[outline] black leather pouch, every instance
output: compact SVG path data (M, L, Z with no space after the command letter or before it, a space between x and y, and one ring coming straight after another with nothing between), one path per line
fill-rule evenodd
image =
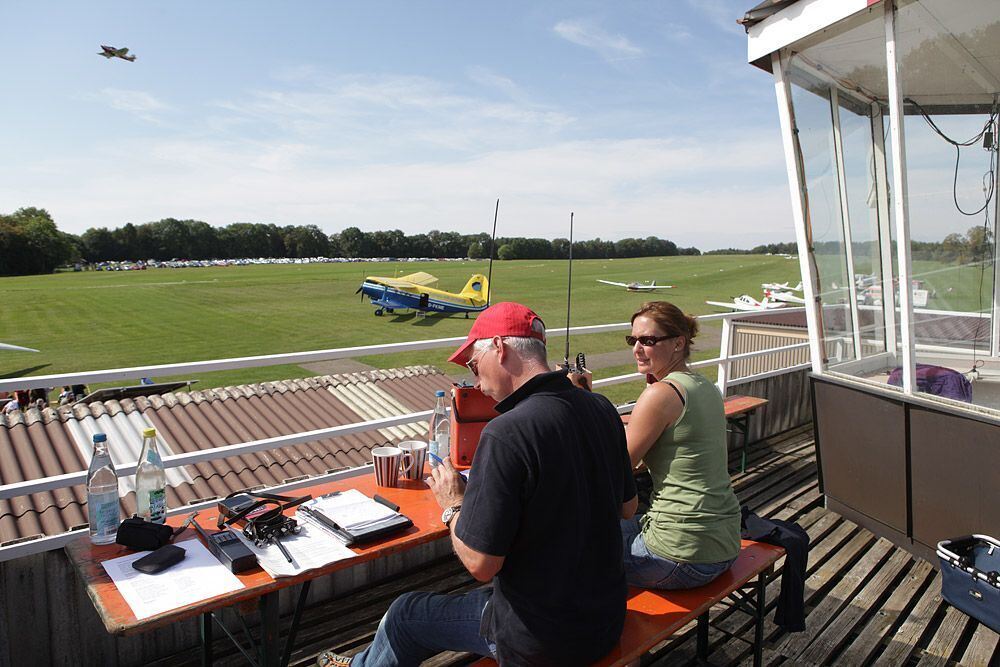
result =
M169 543L173 534L173 528L164 524L148 522L136 515L123 521L119 526L116 537L116 542L131 549L145 551L155 550Z
M169 544L155 550L132 563L133 568L141 572L148 574L156 574L174 565L182 560L186 554L185 550L178 545Z

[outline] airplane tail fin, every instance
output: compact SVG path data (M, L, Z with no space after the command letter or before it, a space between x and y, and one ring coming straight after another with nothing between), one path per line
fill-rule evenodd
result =
M482 274L474 274L459 294L463 297L471 299L477 305L485 305L487 300L489 285L487 277Z

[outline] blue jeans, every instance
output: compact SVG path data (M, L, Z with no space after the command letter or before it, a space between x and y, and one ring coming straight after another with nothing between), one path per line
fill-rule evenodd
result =
M419 592L405 593L395 600L381 620L372 644L353 658L352 667L376 667L417 666L423 661L443 651L463 651L485 656L494 656L495 648L480 633L480 625L484 609L492 594L492 588L483 588L464 594L442 594Z
M621 520L625 571L628 584L633 586L669 590L696 588L708 584L728 569L736 559L709 564L678 562L652 553L646 546L637 517Z

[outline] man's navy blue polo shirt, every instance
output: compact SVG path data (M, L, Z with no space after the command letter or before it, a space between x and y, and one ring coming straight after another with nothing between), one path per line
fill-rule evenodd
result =
M617 643L623 626L627 594L620 527L622 505L636 495L624 429L616 409L605 397L573 387L562 370L537 375L496 406L500 414L485 427L476 452L456 531L457 538L476 551L506 558L494 581L494 593L484 616L484 635L496 643L501 664L579 664L599 659Z

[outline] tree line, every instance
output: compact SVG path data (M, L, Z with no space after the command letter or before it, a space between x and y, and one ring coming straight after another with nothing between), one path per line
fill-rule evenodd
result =
M170 218L138 225L129 223L114 229L97 226L78 236L60 231L50 214L44 209L30 207L0 215L0 275L48 274L60 266L80 262L188 259L192 260L258 258L351 257L360 258L409 257L486 259L492 244L494 258L502 260L527 259L566 259L569 254L569 239L502 237L492 243L489 234L464 234L436 231L408 236L398 229L367 232L351 226L329 236L315 225L283 226L266 223L236 223L216 228L202 221ZM992 257L993 235L989 229L976 225L963 234L951 233L939 241L912 241L912 259L961 264ZM583 259L599 259L703 254L696 247L683 248L668 240L652 236L614 241L598 239L573 242L573 257ZM796 243L761 244L749 250L732 248L709 251L705 254L797 254ZM842 254L844 244L832 241L815 244L816 254ZM878 251L875 241L853 243L856 259Z
M489 234L463 234L433 230L427 233L408 235L399 230L363 231L353 226L328 236L317 225L283 226L267 223L236 223L216 228L202 221L170 218L142 224L128 223L118 228L94 227L77 236L60 231L49 213L40 208L22 208L9 215L0 214L0 275L21 275L47 273L67 264L86 262L188 259L193 260L259 258L351 257L356 258L408 257L485 259L489 257L492 246L495 259L561 259L569 256L569 239L502 237L492 243ZM597 239L573 242L573 256L581 259L594 258L694 255L701 254L697 248L680 248L673 242L651 236L644 239L633 238L611 241Z

